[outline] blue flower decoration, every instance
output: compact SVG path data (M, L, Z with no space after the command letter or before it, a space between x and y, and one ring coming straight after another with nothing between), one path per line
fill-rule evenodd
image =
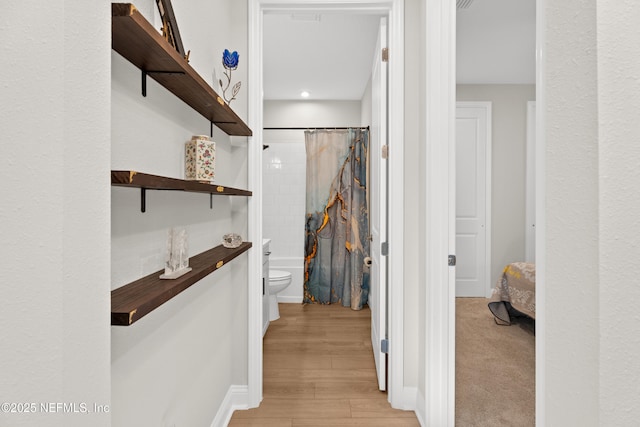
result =
M233 70L237 69L239 60L239 55L237 51L232 52L232 53L227 49L225 49L223 55L223 65L226 69Z

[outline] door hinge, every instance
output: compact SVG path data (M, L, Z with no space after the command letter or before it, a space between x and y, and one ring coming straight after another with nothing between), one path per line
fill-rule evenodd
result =
M381 352L387 354L388 354L389 350L389 343L387 339L383 339L382 341L381 339Z
M388 159L389 151L388 145L386 144L381 147L381 155L382 159Z
M456 266L456 256L454 255L449 255L448 258L448 266Z
M384 48L382 48L382 61L384 62L388 62L388 48L386 47Z
M386 242L382 242L381 245L381 255L386 256L387 256L389 252L388 243Z

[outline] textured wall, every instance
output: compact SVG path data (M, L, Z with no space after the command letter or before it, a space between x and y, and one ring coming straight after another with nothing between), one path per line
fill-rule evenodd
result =
M638 167L640 163L640 121L637 114L640 109L640 32L637 27L640 20L640 6L636 0L616 1L598 0L598 47L598 100L600 195L599 201L600 225L599 241L600 245L599 262L600 289L599 293L600 341L600 419L603 425L630 426L637 424L640 414L638 379L640 375L640 314L632 302L640 301L640 289L635 271L640 257L640 221L637 214L640 210L640 173Z
M2 238L0 281L3 291L0 307L2 371L0 378L0 395L5 403L72 403L80 410L83 402L92 410L94 404L110 405L109 350L109 94L110 6L102 1L81 2L68 0L63 2L30 1L4 4L0 20L0 45L4 64L0 88L0 127L3 133L0 148L0 178L2 182L0 213L0 234ZM0 413L0 425L23 426L110 426L110 414L44 413L38 405L35 413Z
M546 275L544 308L546 312L545 396L546 420L539 420L547 425L598 425L598 388L599 326L598 322L599 274L599 263L598 130L596 31L596 0L576 0L565 2L546 1L545 22L547 65L545 74L546 84L546 200Z

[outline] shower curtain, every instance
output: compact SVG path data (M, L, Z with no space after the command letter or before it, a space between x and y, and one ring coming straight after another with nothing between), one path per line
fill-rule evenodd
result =
M369 273L364 271L364 259L369 253L369 221L367 197L368 130L350 129L346 130L318 130L305 132L305 143L307 155L307 180L305 242L304 303L339 304L359 311L367 301L369 290Z

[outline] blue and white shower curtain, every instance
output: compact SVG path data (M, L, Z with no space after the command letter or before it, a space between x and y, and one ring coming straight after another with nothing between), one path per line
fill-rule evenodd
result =
M317 130L304 132L307 155L307 181L305 254L304 303L339 304L359 311L367 301L369 290L369 273L364 271L364 259L369 253L369 219L367 198L368 148L369 131L357 129L343 130Z

